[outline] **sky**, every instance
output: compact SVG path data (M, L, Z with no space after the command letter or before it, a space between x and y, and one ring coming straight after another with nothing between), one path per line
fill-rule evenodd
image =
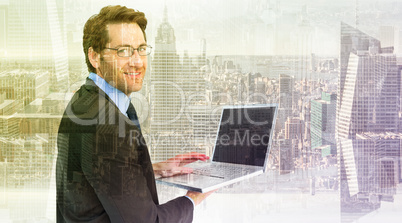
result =
M82 24L93 14L99 12L100 8L107 5L124 5L144 12L148 19L147 33L149 42L152 46L157 32L157 28L161 24L165 5L168 9L168 20L175 30L178 53L183 54L185 50L192 54L198 54L201 48L200 43L202 39L206 39L208 55L281 55L309 54L313 53L317 55L338 57L340 49L340 23L345 22L354 26L356 22L356 11L359 19L359 29L374 37L378 36L379 26L384 25L402 27L402 0L367 0L363 1L341 0L218 0L189 1L185 0L153 0L143 1L121 0L102 0L98 1L90 0L93 5L90 9L84 9L80 19ZM67 16L67 20L77 20L77 9L73 8ZM76 4L66 4L70 7L77 7L80 1L76 0L65 0ZM308 25L302 27L302 22ZM356 1L358 6L356 10Z

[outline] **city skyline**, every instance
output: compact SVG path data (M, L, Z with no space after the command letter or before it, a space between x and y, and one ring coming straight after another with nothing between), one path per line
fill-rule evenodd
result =
M273 137L267 174L223 188L215 195L223 199L219 201L213 199L197 209L203 213L215 213L216 205L231 201L227 196L238 197L235 204L238 215L229 218L236 222L244 222L246 213L260 215L255 222L263 222L271 217L289 219L289 210L295 210L301 216L304 211L326 217L315 208L323 199L330 199L326 204L337 212L332 222L370 222L369 217L378 213L392 220L399 219L402 199L401 154L402 121L401 116L402 24L396 15L402 12L402 2L384 1L382 5L375 1L326 1L312 0L296 1L257 0L251 1L233 0L192 3L182 0L156 0L134 4L136 9L144 8L148 19L147 38L154 51L148 58L149 65L142 90L131 95L139 116L143 132L153 161L164 160L177 154L196 150L211 156L222 106L238 104L278 103L280 108ZM30 11L24 21L32 17L49 25L41 35L50 39L49 43L40 42L32 28L28 29L33 38L12 26L28 7L20 7L21 13L11 15L15 2L0 0L0 29L8 31L0 37L0 213L5 222L41 220L45 222L53 222L55 214L54 185L54 166L56 135L61 114L73 94L88 74L81 47L83 22L110 1L102 1L48 0L35 4L37 12L45 7L52 23ZM39 45L30 48L28 57L34 58L36 48L58 46L52 50L53 59L39 59L39 63L29 63L11 58L12 52L23 52L27 44L16 47L24 38ZM162 201L181 193L178 189L158 185ZM133 2L120 0L112 3L135 7ZM13 199L15 193L28 194L28 201L25 205L23 196ZM251 200L260 194L266 198L260 204ZM323 220L311 217L305 222L319 222ZM202 222L206 218L198 215L194 222ZM210 215L221 219L226 213ZM384 14L392 5L394 10ZM30 209L24 214L18 214L25 209ZM376 20L367 19L376 14ZM40 205L34 208L36 199Z

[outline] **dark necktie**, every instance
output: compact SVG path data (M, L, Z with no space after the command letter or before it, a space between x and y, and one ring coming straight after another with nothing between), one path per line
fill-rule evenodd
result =
M128 108L127 111L128 118L138 127L141 132L141 129L138 118L137 114L133 105L131 104L133 103L130 103Z

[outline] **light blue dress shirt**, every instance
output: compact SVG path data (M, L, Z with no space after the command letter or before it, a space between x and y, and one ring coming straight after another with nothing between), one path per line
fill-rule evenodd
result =
M121 112L127 117L127 110L130 103L130 98L125 94L121 91L112 86L108 83L101 77L96 74L91 72L89 75L89 78L94 81L97 86L106 93L109 97L116 105Z

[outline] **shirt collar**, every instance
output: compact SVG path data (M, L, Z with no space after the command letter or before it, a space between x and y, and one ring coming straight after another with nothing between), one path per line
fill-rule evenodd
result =
M125 94L121 91L112 86L108 83L101 77L96 74L91 72L88 77L95 82L96 85L107 94L109 98L113 101L121 112L126 116L127 116L127 110L130 103L130 98Z

